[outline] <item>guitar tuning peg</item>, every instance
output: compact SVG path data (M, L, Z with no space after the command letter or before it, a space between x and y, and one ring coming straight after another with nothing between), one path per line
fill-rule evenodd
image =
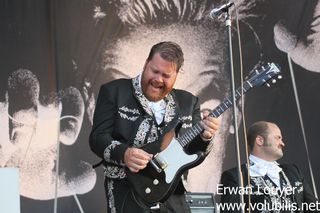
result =
M278 75L278 79L282 79L282 75Z
M267 85L265 86L270 87L270 84L268 83L265 84Z
M276 79L272 79L272 83L274 84L278 81Z

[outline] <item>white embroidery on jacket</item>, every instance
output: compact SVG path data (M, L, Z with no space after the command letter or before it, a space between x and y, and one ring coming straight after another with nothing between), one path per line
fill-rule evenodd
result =
M119 108L118 113L119 114L121 118L126 119L132 121L136 121L138 118L140 114L138 109L129 109L128 107L124 106L123 106Z
M136 97L139 101L146 112L151 116L153 115L153 113L151 109L148 104L150 102L147 99L143 94L141 89L139 85L139 76L136 76L138 77L132 79L132 83L134 88L134 93Z
M182 128L191 128L192 126L192 124L188 124L184 123L182 124Z
M190 115L188 116L182 116L181 120L182 119L184 121L189 120L191 123L192 119L192 116Z
M104 176L108 178L116 179L117 178L122 179L126 177L126 175L125 168L123 167L116 166L110 165L108 165L104 167Z
M109 179L107 180L107 184L108 200L110 202L108 202L110 210L111 210L111 213L116 213L115 203L114 199L113 188L114 190L113 183L114 183L113 180Z
M171 122L175 116L176 114L176 105L174 101L173 96L171 94L167 94L169 95L165 98L167 103L165 116L164 117L164 121L167 123Z
M157 129L159 129L154 125L152 125L150 132L150 134L148 138L147 143L151 143L156 141L157 139L158 141L158 133ZM162 129L160 129L160 134L162 134Z
M151 119L152 118L143 120L138 128L138 130L135 137L134 142L134 146L137 147L141 147L144 143L146 136L146 135L150 128L150 123L152 123Z
M118 109L125 112L129 112L133 114L140 115L140 113L138 109L129 109L128 107L124 106L123 106Z
M257 192L258 194L265 191L270 193L266 194L268 195L266 196L270 198L270 202L274 204L279 204L284 203L288 205L290 205L291 202L292 204L292 200L290 199L290 195L292 194L288 194L284 193L283 196L280 197L280 196L277 192L275 184L270 180L268 179L264 179L264 178L260 176L258 177L251 177L251 179L255 185L256 186L259 188L259 192ZM282 174L285 180L284 186L283 187L291 188L292 189L291 183L283 171ZM271 212L275 213L279 213L281 212L281 208L279 209L280 210L276 209L273 211L265 210L261 212L267 213Z
M191 128L193 126L192 123L192 116L190 115L188 116L182 116L181 119L183 123L182 126L182 128Z
M121 160L120 162L112 160L111 157L111 152L118 146L122 144L121 142L117 141L112 141L110 145L105 148L104 153L104 158L106 161L107 162L113 163L116 164L124 165L124 164Z
M131 117L126 114L122 113L123 112L118 111L118 115L119 114L121 118L126 119L132 121L136 121L138 118L138 116L131 116Z

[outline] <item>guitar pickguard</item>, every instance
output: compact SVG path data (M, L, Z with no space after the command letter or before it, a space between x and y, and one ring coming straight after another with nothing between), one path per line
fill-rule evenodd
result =
M170 184L173 180L179 170L185 165L187 165L197 160L199 155L195 154L189 155L185 153L183 149L176 139L174 138L166 149L159 153L160 158L165 161L166 165L167 165L164 170L166 183Z

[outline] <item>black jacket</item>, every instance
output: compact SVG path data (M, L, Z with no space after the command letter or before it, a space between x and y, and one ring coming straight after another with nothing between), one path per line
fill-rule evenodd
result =
M290 198L296 207L297 210L295 212L303 212L298 210L302 208L302 203L312 203L316 204L317 200L314 195L311 189L303 176L295 165L291 165L286 164L284 165L280 165L285 175L288 179L292 187L293 191L288 193L291 197ZM256 205L256 207L258 203L272 203L272 193L266 193L254 194L256 191L263 192L263 190L257 186L257 182L254 182L252 178L251 179L252 192L244 193L244 199L247 207L249 206L248 201L248 195L250 193L251 205ZM231 187L237 188L238 184L238 172L237 168L234 168L223 172L221 179L221 191L223 193L222 188ZM221 197L220 205L230 203L240 203L240 198L239 193L228 193L231 191L227 190ZM244 188L248 187L248 172L246 164L241 165L242 177L243 175ZM229 210L222 211L223 212L239 212L241 211ZM318 211L307 211L304 207L305 211L304 212L317 212ZM286 208L282 208L281 212L290 212L288 211L283 211ZM272 183L276 188L276 186L270 179L269 183ZM257 210L253 211L250 212L262 212ZM267 212L276 212L274 211L264 211ZM263 177L268 178L269 177Z
M121 79L110 82L101 86L98 97L94 115L92 130L90 136L90 146L92 151L101 158L106 169L105 174L107 178L112 178L121 179L126 177L123 160L124 153L127 148L132 146L139 147L146 143L151 143L156 141L166 128L174 127L174 124L181 120L181 128L177 130L178 135L184 132L201 119L200 114L200 109L198 99L190 93L183 90L179 90L175 89L165 98L167 105L163 123L158 125L152 112L148 106L147 101L138 85L139 83L138 78L132 79ZM209 143L201 140L200 136L197 136L188 147L188 152L193 153L197 151L205 151Z

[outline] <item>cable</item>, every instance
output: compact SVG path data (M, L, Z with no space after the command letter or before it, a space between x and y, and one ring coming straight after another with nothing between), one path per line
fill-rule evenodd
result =
M247 139L246 132L246 123L245 116L244 105L245 103L243 89L242 88L241 91L240 108L242 116L242 121L243 127L242 129L244 137L245 151L246 163L248 172L247 173L247 181L248 185L252 185L250 183L249 156L248 144L246 142L246 137ZM240 81L241 89L242 87L243 88L243 84L244 80L243 75L244 77L243 70L243 62L242 51L241 36L239 22L239 18L238 9L239 8L235 7L236 21L237 32L239 56L240 70ZM251 197L249 192L248 199L248 203L251 203ZM242 187L243 185L243 179L242 172L240 176L238 177L242 179ZM237 0L237 5L239 4L239 0ZM249 207L249 213L251 212L251 209ZM240 170L241 172L241 167Z
M82 208L81 204L76 194L73 194L73 196L78 206L81 213L85 213L84 212Z
M18 120L14 118L9 114L8 113L8 118L12 120L13 123L19 124L19 126L26 126L32 128L32 133L29 140L27 144L27 147L23 157L21 158L19 158L17 166L18 168L22 168L23 163L27 160L26 159L28 153L31 146L31 144L34 138L34 136L36 132L37 122L36 122L32 124L28 124L24 122ZM13 131L10 136L10 140L12 140L12 138L15 134L14 131ZM38 118L38 115L37 116Z
M300 105L300 103L297 90L295 78L293 69L292 64L291 58L289 54L287 54L287 56L289 67L294 92L299 118L301 128L304 142L304 144L307 156L309 169L311 177L312 185L314 192L316 198L319 199L318 198L315 181L314 178L312 166L311 164L309 152L307 142L303 120Z

